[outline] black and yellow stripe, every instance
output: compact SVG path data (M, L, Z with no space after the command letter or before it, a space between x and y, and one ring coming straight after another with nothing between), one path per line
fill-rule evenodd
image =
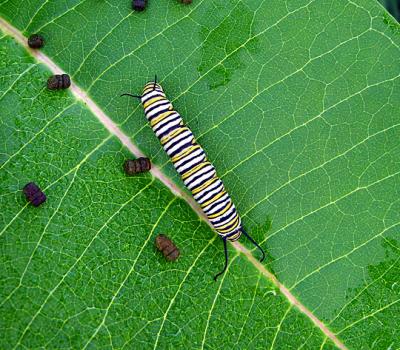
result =
M141 99L145 111L146 117L165 150L170 157L175 167L180 174L185 184L201 207L218 234L224 238L233 241L237 240L241 234L241 220L229 195L226 191L222 182L217 176L215 168L207 159L204 151L201 146L197 143L190 129L184 125L182 118L173 108L171 102L167 99L163 90L159 84L151 82L145 85Z

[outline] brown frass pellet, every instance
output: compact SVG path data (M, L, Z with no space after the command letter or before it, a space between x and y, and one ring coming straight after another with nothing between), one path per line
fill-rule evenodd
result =
M179 250L170 238L163 234L161 234L155 237L155 245L158 250L162 252L165 258L170 261L174 261L180 256L180 252Z
M144 11L147 5L147 0L133 0L132 3L132 9L139 12Z
M36 207L40 205L45 202L47 198L46 196L36 184L32 182L30 182L24 186L23 191L26 197L29 202Z
M146 172L150 171L151 167L151 163L149 159L148 158L140 157L140 158L133 160L126 160L124 163L124 169L126 174L129 175L134 175L139 173Z
M192 0L180 0L181 3L186 4L191 4L192 2Z
M42 47L44 44L44 40L43 36L42 36L38 34L32 34L28 39L28 46L31 48L37 49Z
M71 83L71 82L70 78L68 74L62 74L60 75L54 75L49 78L47 82L47 85L48 89L53 90L66 89L70 87Z

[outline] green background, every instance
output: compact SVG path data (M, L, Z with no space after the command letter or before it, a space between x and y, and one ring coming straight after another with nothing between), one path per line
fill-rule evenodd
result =
M0 3L2 17L26 36L41 32L47 41L42 51L62 68L176 185L183 186L146 121L138 101L118 97L123 92L140 93L144 84L157 73L166 92L205 149L236 203L246 228L269 253L264 266L350 349L394 349L400 347L399 272L400 149L399 26L376 1L195 1L188 7L172 0L150 1L145 13L132 12L129 1L29 1L22 6L18 0L11 0ZM184 201L149 174L128 178L122 173L122 162L133 155L68 91L48 91L44 85L51 72L4 32L0 40L1 181L0 252L0 348L14 348L253 349L332 349L335 345L303 314L243 255L230 248L231 263L228 272L216 283L211 279L223 264L222 242ZM152 245L157 233L167 233L182 250L180 260L168 264ZM20 192L28 181L36 181L49 198L39 209L28 205ZM243 238L240 242L252 249Z

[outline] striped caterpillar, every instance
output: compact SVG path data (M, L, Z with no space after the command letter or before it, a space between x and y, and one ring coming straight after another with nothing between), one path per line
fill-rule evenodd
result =
M263 250L243 228L240 217L237 212L232 200L217 175L214 166L209 162L203 149L196 141L191 131L184 123L180 115L173 108L172 104L167 98L161 86L157 84L156 79L146 84L141 96L129 94L124 94L120 96L129 96L140 99L147 119L166 152L170 157L175 168L181 176L182 180L193 196L224 243L225 263L223 270L214 277L214 281L227 270L228 262L227 240L236 242L243 233L262 253L261 262L266 256Z

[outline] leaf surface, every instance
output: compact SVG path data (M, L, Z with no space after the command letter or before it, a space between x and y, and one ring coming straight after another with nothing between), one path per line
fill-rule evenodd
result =
M400 211L399 25L374 1L269 1L196 1L188 7L172 1L152 1L144 13L132 13L128 3L88 1L31 1L22 8L17 0L9 0L0 5L2 17L26 36L38 32L46 37L45 55L71 75L73 80L178 187L183 186L146 122L141 108L135 100L119 98L122 92L140 93L143 84L157 74L172 101L205 149L236 203L246 227L269 253L265 266L299 302L348 348L399 348L399 238ZM50 72L9 36L3 35L1 42L1 211L0 310L1 348L181 348L328 349L336 347L327 334L286 298L253 261L230 247L231 263L227 274L217 283L211 279L223 262L221 242L185 201L150 174L126 178L120 165L132 155L86 106L67 91L49 92L44 85ZM177 263L167 263L152 247L157 233L168 233L183 251ZM49 198L39 209L27 205L20 190L29 180L38 183Z

